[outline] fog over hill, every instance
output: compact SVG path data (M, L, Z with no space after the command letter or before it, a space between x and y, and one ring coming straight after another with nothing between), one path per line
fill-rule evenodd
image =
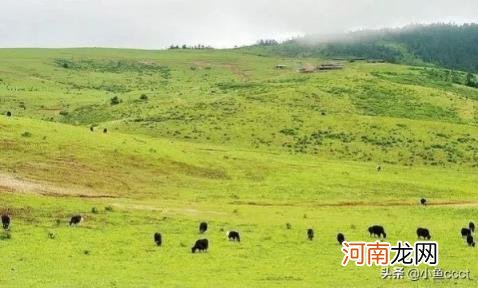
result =
M459 23L475 22L478 3L472 0L426 0L422 1L404 0L319 0L300 0L296 1L274 0L231 0L227 1L215 0L194 1L188 0L175 1L171 0L156 1L152 0L67 0L3 0L0 11L0 47L76 47L81 46L126 47L155 49L167 47L172 44L183 44L192 45L199 44L210 45L220 48L251 44L260 38L274 38L282 40L293 36L309 34L333 34L360 29L371 29L387 27L400 27L412 23L433 23L441 21Z
M437 23L429 25L411 25L401 28L394 29L364 30L341 34L325 35L311 35L284 42L279 45L257 45L251 49L262 54L273 54L291 57L342 57L351 59L356 58L381 59L394 63L426 65L431 64L450 69L461 70L472 72L478 71L478 24L465 24L461 25Z

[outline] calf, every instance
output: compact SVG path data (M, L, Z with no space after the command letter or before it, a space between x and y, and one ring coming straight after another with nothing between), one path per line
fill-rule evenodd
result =
M462 227L461 232L462 237L472 236L471 235L471 230L467 228L463 228Z
M314 237L314 230L310 228L307 230L307 236L308 240L312 241Z
M240 234L236 231L228 231L226 234L229 240L231 241L235 241L240 242Z
M208 248L208 240L206 239L199 239L201 240L197 240L194 245L191 249L192 253L195 253L196 251L203 252L207 252Z
M337 241L338 241L341 246L342 244L345 240L345 237L342 233L338 233L337 236Z
M72 216L69 223L70 226L79 224L82 220L82 216L80 215L74 215L76 216Z
M470 220L469 224L469 228L472 233L474 233L475 229L475 225L473 221L472 223Z
M421 205L426 206L427 204L427 200L424 198L420 199L420 201Z
M378 225L375 225L368 228L368 229L370 236L373 236L386 238L386 234L383 227Z
M475 247L475 244L473 236L469 235L468 234L467 239L468 246L473 247Z
M418 228L416 232L419 239L420 238L421 238L429 240L431 239L431 236L429 230L425 228Z
M208 228L208 224L205 222L201 222L199 226L199 231L201 234L206 232Z
M154 242L155 242L157 246L161 246L162 244L162 237L161 233L157 232L154 235Z
M9 228L11 218L10 220L10 218L7 214L3 214L1 217L3 228L4 230L8 230Z

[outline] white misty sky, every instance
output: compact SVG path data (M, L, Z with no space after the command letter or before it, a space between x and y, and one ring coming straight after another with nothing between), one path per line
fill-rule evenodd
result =
M92 46L144 48L163 48L172 44L203 44L218 47L230 47L237 45L250 44L261 38L285 39L294 36L306 34L329 34L365 28L377 28L401 26L412 23L453 22L458 23L478 22L478 0L279 0L32 0L0 0L0 47L69 47Z

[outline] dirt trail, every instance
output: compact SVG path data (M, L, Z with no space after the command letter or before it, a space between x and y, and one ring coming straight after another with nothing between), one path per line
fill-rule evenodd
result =
M68 197L91 198L117 198L117 196L99 193L92 189L84 187L61 187L50 183L27 179L0 172L0 192L35 194L54 197ZM332 207L365 207L375 208L382 207L409 207L420 206L418 202L402 201L378 202L358 202L320 203L283 203L244 201L232 201L227 204L238 205L264 207L325 207L323 208ZM182 214L197 215L202 213L217 214L224 214L216 211L206 211L187 208L157 207L140 203L132 203L128 204L116 203L115 206L122 208L142 210L160 210L165 213L173 214L177 213ZM444 200L430 201L426 206L437 207L442 207L471 208L478 207L478 199L476 200L456 200L458 201Z
M128 209L148 211L156 211L160 212L164 215L174 215L178 214L192 216L197 216L206 214L211 215L226 215L226 212L222 212L210 210L206 210L190 208L181 208L168 206L164 207L157 206L140 203L113 203L112 205L121 209Z
M402 202L383 202L379 203L375 202L351 202L329 203L313 203L309 204L297 203L268 203L252 202L235 201L228 203L235 205L244 205L264 207L295 207L293 206L302 207L325 207L323 208L332 207L371 207L369 208L378 207L407 207L422 206L417 202L404 201ZM454 201L441 200L434 202L430 202L425 206L442 207L478 207L478 200L468 200Z
M9 174L1 173L0 171L0 192L23 193L27 194L28 193L38 194L47 196L62 197L73 197L96 198L108 198L113 197L112 195L100 194L96 193L94 190L81 187L64 187L56 186L50 183L31 180L14 176Z

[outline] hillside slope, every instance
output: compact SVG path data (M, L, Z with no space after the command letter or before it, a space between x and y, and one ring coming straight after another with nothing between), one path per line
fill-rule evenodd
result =
M1 112L11 111L14 115L89 127L107 128L133 134L141 134L198 143L257 149L264 151L295 154L316 155L324 159L336 159L407 165L424 165L445 166L454 165L477 166L478 89L450 83L444 70L412 67L388 64L373 64L362 62L346 63L345 69L324 73L300 74L296 69L308 64L318 64L325 60L311 59L286 59L256 56L236 51L146 51L95 49L51 50L7 50L0 50L2 64L0 80ZM278 63L287 64L287 69L274 69Z
M336 287L338 283L348 283L350 287L405 287L411 282L381 280L381 267L340 266L343 256L336 238L337 233L344 233L349 241L373 241L366 228L379 223L387 229L387 241L416 241L416 227L427 227L440 245L440 268L459 271L469 269L474 276L478 270L473 250L460 237L459 230L477 215L478 90L447 81L447 71L397 65L360 62L346 63L344 69L322 73L297 73L300 67L322 63L328 60L263 57L235 50L144 51L105 49L0 49L0 212L12 216L11 230L1 232L2 273L0 287L265 287ZM191 254L191 245L201 237L211 241L208 253ZM416 287L448 287L451 282L430 280L413 282ZM228 242L223 232L234 229L241 233L241 243ZM474 287L476 280L452 280L455 287ZM83 215L84 221L74 228L69 225L70 216ZM200 221L207 221L210 227L205 234L198 234L197 228ZM160 248L152 241L155 232L163 233L163 243ZM307 240L305 233L310 227L316 231L314 241ZM427 206L418 205L423 196L429 201ZM284 69L276 69L277 64L287 65Z
M145 136L96 131L92 132L85 128L56 123L13 117L0 116L0 135L2 135L0 161L0 191L26 193L57 197L156 199L183 201L207 202L210 198L230 204L255 202L259 204L272 203L313 203L330 204L355 202L360 203L374 203L379 199L385 203L413 204L422 194L444 202L469 201L474 199L474 188L478 183L472 168L446 169L431 167L404 168L397 165L389 165L383 173L376 173L375 164L325 160L317 157L250 151L238 148L189 143L180 141L154 138ZM461 179L461 184L456 186L456 179Z
M387 227L388 241L416 241L415 227L426 227L433 231L433 240L440 242L440 266L452 270L478 270L473 254L476 250L469 248L459 236L458 229L476 216L476 188L478 184L476 169L462 166L442 167L384 165L382 171L377 172L375 164L324 159L319 156L283 152L267 153L237 147L195 143L108 131L105 135L99 128L92 132L86 127L25 118L0 116L0 211L8 213L13 219L9 232L0 233L4 270L0 283L2 287L42 286L47 287L146 287L183 285L187 287L284 287L332 287L340 280L361 287L396 287L407 282L385 281L380 279L380 267L340 267L342 254L334 236L340 231L350 240L372 240L366 228L376 222ZM190 247L198 237L207 237L211 244L208 253L191 254ZM228 242L223 233L231 228L241 231L241 243ZM68 227L69 216L81 214L85 220L77 227ZM208 221L209 229L206 234L198 235L197 226L200 221ZM159 231L163 236L163 247L156 247L151 236ZM456 282L455 287L474 287L476 279ZM317 233L314 241L306 240L306 229L313 227ZM422 196L429 200L428 207L420 207L417 202ZM416 287L429 287L429 281L416 282ZM450 282L440 282L446 288Z

